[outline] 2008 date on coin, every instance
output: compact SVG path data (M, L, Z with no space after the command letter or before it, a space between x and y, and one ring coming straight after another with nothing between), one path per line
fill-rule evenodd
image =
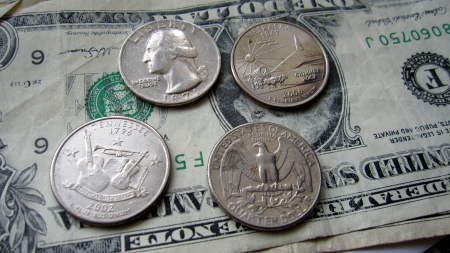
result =
M286 22L276 21L271 21L252 26L242 33L235 43L231 55L231 68L236 82L245 93L259 102L273 107L288 108L299 106L311 100L319 94L325 86L329 76L329 65L325 51L317 39L309 32L303 28Z

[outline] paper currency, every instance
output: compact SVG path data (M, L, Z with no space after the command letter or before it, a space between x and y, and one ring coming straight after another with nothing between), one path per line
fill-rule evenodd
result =
M2 18L0 33L1 38L0 147L1 188L0 203L0 248L11 251L34 251L82 250L87 252L144 251L155 249L170 251L188 250L225 252L256 250L314 238L341 234L402 221L449 210L448 193L450 176L447 171L450 162L450 121L447 107L450 83L447 46L450 40L450 26L447 13L450 3L444 0L365 1L351 0L291 0L285 1L219 2L178 3L174 1L153 1L149 3L110 1L106 4L81 1L71 2L62 1L20 2ZM172 157L172 180L162 200L141 220L111 228L88 227L66 214L52 195L49 180L50 163L57 146L73 129L92 119L111 115L125 115L148 122L165 138ZM311 217L300 224L281 232L257 232L232 221L211 199L206 176L206 161L215 142L228 130L243 123L264 121L283 125L299 133L315 150L322 168L323 188L319 202ZM177 108L156 107L135 98L126 87L118 72L119 47L130 33L145 23L164 19L180 19L200 25L215 39L221 52L222 67L218 80L208 95L191 104ZM247 28L259 22L281 20L305 27L319 39L330 57L330 75L328 84L321 94L305 107L290 111L269 110L256 104L242 93L235 83L228 65L234 40Z
M8 0L4 1L1 1L0 4L0 17L2 16L14 7L19 1L17 0Z
M426 238L430 242L434 241L436 244L444 236L450 233L448 226L450 215L449 213L435 214L437 215L428 216L387 225L364 230L323 238L319 238L302 242L291 244L265 250L257 251L262 253L268 252L272 253L303 252L339 252L372 246L390 244ZM413 248L413 242L410 242L412 246Z

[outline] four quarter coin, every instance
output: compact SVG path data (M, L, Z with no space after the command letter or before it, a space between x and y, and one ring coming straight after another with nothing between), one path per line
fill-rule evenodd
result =
M145 123L131 118L115 116L93 120L81 126L72 132L62 143L57 150L52 161L50 179L53 192L57 200L66 211L75 217L89 224L104 225L111 225L123 223L137 217L156 203L169 183L170 157L168 149L163 139L152 127Z
M309 101L318 95L324 88L328 79L329 69L327 57L323 48L317 39L309 32L303 28L286 22L273 21L258 24L249 28L239 36L233 47L231 55L231 67L233 75L237 83L244 92L254 99L268 106L282 108L289 108L299 106Z
M285 127L270 123L249 123L234 128L224 135L216 144L211 153L208 164L208 178L211 191L216 201L225 212L237 221L255 229L264 230L273 230L282 229L293 225L301 221L312 211L318 200L321 188L321 173L318 159L308 143L293 131Z
M122 47L119 56L119 66L120 72L126 84L135 95L148 102L162 106L176 106L185 104L196 100L207 93L217 79L219 73L221 60L220 53L216 43L208 33L200 27L188 22L179 20L163 20L148 23L139 28L128 37Z

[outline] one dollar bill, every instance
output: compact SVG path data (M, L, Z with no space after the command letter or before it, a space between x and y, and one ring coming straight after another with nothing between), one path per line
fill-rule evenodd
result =
M152 1L148 3L109 1L105 3L82 1L22 1L3 16L0 25L0 75L1 79L0 106L0 248L7 252L47 252L60 251L117 252L159 250L173 251L188 250L226 252L256 250L319 237L331 236L408 220L449 210L450 116L448 112L450 76L448 45L450 38L450 25L447 16L450 3L444 0L364 0L318 0L193 2L180 4L175 1ZM157 205L139 220L124 225L104 228L88 226L68 215L57 203L50 188L49 171L52 158L61 141L78 126L93 119L113 115L123 115L146 121L160 132L167 142L172 158L172 175L169 189ZM258 232L241 225L224 214L211 197L206 176L206 164L214 143L229 129L248 122L272 122L291 128L311 144L318 156L322 168L323 188L318 205L307 220L287 230L272 232ZM208 95L191 104L176 108L157 107L136 98L126 87L118 71L118 56L121 45L132 32L145 23L164 19L183 20L200 25L214 38L221 52L222 68L218 80ZM257 23L274 20L286 21L306 28L319 39L326 51L330 62L330 77L326 89L313 101L298 109L287 111L267 109L247 98L233 80L229 65L230 54L235 40L247 28ZM296 215L287 211L283 216L263 218L263 222L283 222ZM285 95L287 100L294 93L287 91ZM119 133L125 129L113 129Z

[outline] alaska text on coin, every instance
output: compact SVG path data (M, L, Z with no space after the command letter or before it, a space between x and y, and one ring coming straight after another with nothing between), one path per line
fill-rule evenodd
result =
M231 67L235 80L244 92L261 103L279 108L295 107L305 103L316 97L325 86L328 79L329 71L328 61L324 49L316 38L304 28L286 22L272 21L259 24L251 27L241 34L234 45L231 56Z

